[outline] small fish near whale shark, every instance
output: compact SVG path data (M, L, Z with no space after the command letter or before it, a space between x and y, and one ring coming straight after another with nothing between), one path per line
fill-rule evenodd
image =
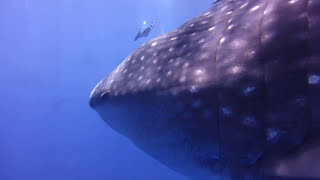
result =
M135 36L134 41L135 41L143 37L147 37L152 29L154 28L154 24L153 23L151 24L145 29L141 32L139 31L137 35Z
M320 0L220 0L208 11L184 24L177 29L145 43L130 55L112 72L93 89L89 101L90 105L110 127L128 138L143 151L168 167L192 179L199 180L210 180L214 179L229 180L247 179L258 180L285 179L320 179Z

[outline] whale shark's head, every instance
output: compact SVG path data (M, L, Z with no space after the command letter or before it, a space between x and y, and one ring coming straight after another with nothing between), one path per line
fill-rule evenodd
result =
M245 178L258 179L269 176L302 177L320 177L319 169L313 165L320 165L320 152L317 141L320 124L320 47L320 0L224 0L219 2L207 12L195 18L173 31L145 43L130 55L111 73L96 86L90 95L90 106L97 111L110 127L129 138L137 146L145 152L169 167L187 176L197 179L227 178L232 179Z

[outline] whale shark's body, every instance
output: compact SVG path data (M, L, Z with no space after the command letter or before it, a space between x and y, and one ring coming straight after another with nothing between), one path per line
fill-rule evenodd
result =
M267 180L276 178L320 178L320 15L320 0L221 0L206 13L189 21L174 31L149 41L140 47L95 87L90 96L90 104L100 115L110 127L129 138L137 146L151 156L172 169L196 180L209 180L216 179L235 180L240 179Z

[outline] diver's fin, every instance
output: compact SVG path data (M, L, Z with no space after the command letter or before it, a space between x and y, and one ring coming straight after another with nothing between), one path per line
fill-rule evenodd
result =
M221 0L214 0L212 4L215 4Z

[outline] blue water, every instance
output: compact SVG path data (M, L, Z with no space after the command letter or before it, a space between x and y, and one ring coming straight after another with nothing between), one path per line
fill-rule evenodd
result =
M107 126L101 118L88 106L88 99L91 91L95 85L133 51L145 41L175 29L180 25L210 8L212 0L122 0L0 0L0 108L0 180L141 180L183 180L187 178L171 170L145 154L133 145L130 141ZM142 28L154 21L155 27L148 37L135 42L132 40L138 31Z

